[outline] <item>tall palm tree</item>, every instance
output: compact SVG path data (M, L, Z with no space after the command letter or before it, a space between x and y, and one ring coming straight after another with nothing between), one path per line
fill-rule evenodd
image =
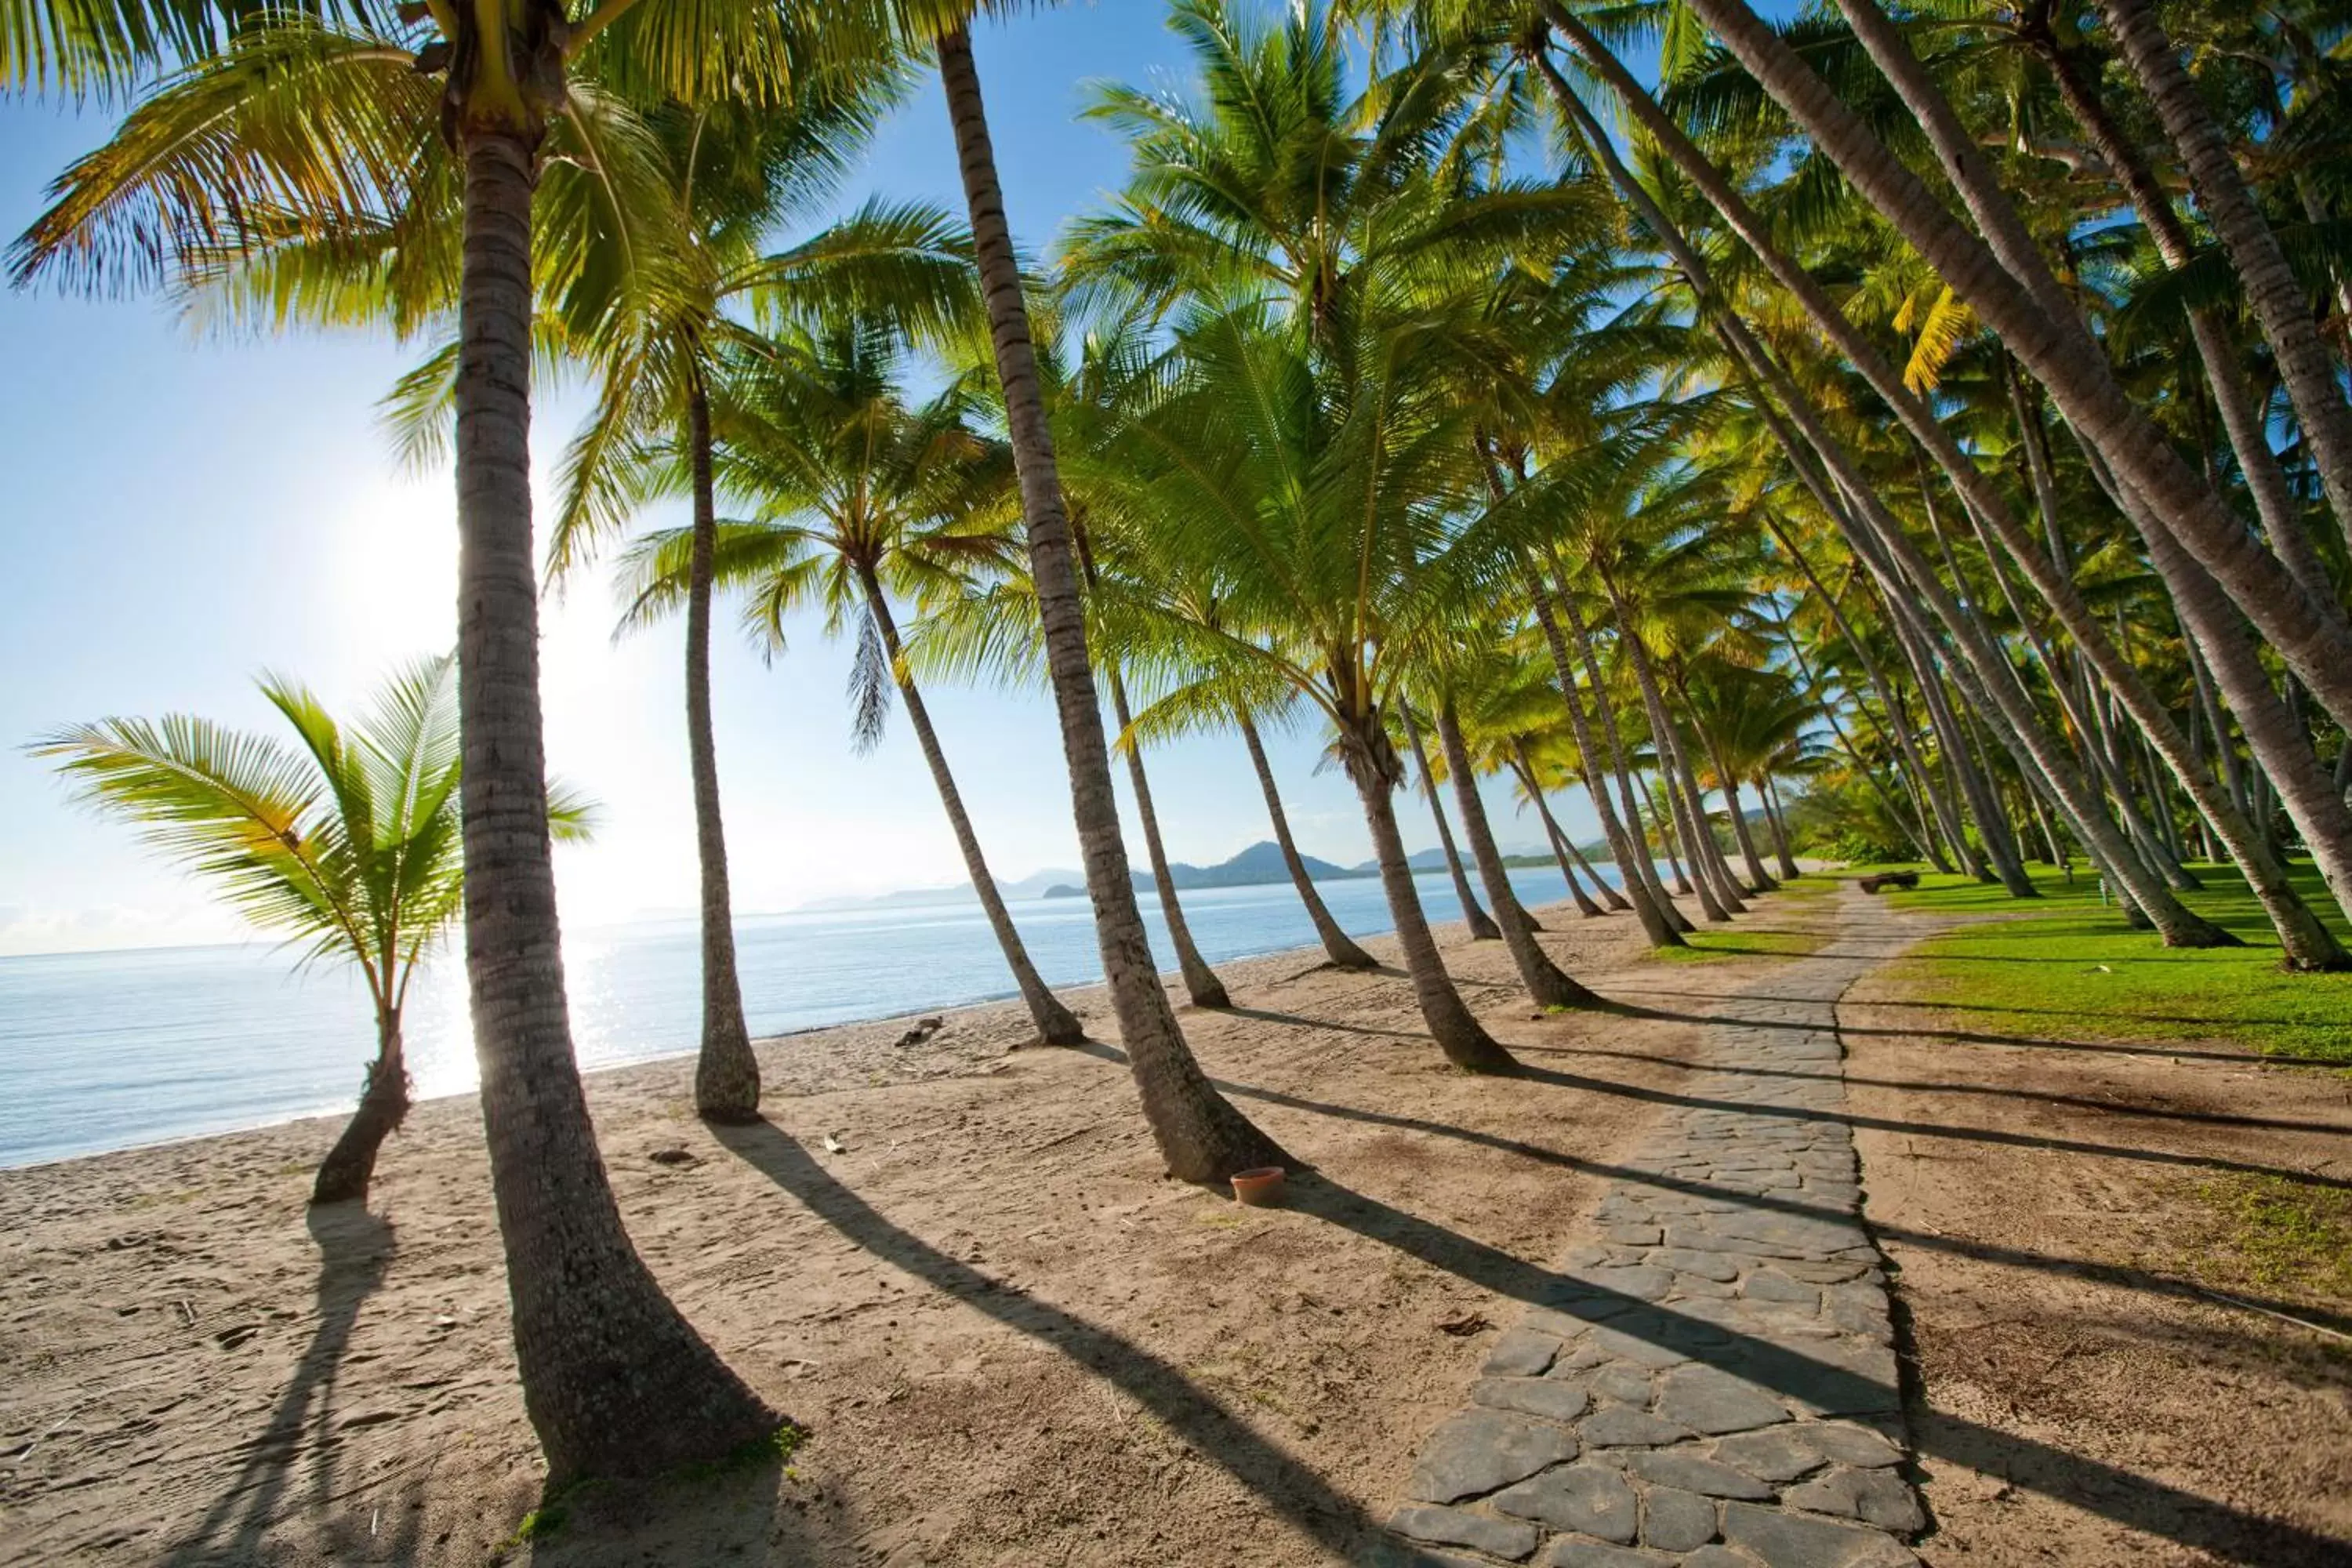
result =
M549 170L548 193L624 189L624 164L592 140L599 86L645 99L781 100L818 28L814 5L603 0L574 19L552 0L431 4L391 25L352 5L257 11L208 0L136 0L49 29L66 47L45 53L13 8L5 65L20 79L119 88L161 65L173 72L135 106L111 142L68 173L58 202L17 247L18 279L50 271L98 289L131 282L244 282L247 301L334 293L354 250L378 259L365 312L414 328L455 308L457 341L453 395L460 552L457 640L467 967L485 1117L525 1403L554 1478L656 1472L726 1452L774 1429L777 1418L685 1322L629 1244L595 1144L571 1040L547 819L529 438L534 310L534 195ZM824 47L846 55L876 42L850 6L822 7ZM627 222L634 202L611 202L613 222Z
M1011 547L1001 517L1011 470L1008 453L973 430L971 389L957 383L920 405L906 401L904 352L890 322L843 316L805 335L738 349L722 381L713 489L744 503L749 517L712 529L710 584L742 598L752 632L771 653L783 647L787 617L807 605L822 604L829 633L855 627L858 651L852 679L853 743L862 752L880 741L896 691L929 767L973 888L1041 1038L1056 1046L1080 1043L1084 1026L1045 984L1029 956L988 864L900 637L893 596L924 604L956 589L965 574L1002 562ZM627 628L691 606L697 558L706 552L696 526L646 533L629 550L622 577Z
M1165 645L1184 647L1186 678L1137 720L1149 728L1160 713L1196 711L1243 675L1281 683L1329 721L1365 814L1392 916L1425 1023L1450 1060L1475 1070L1508 1070L1512 1059L1473 1017L1447 975L1428 926L1397 826L1392 795L1406 775L1389 730L1390 712L1418 653L1452 637L1479 584L1469 566L1484 551L1483 538L1456 525L1472 480L1462 411L1430 381L1406 373L1416 358L1495 347L1459 318L1416 316L1391 325L1344 297L1319 334L1270 304L1246 305L1189 321L1149 388L1139 388L1118 442L1089 456L1088 488L1097 506L1139 520L1129 531L1196 563L1213 563L1226 586L1213 620L1180 599L1148 599L1157 572L1137 573L1135 614L1158 614Z
M955 138L1021 498L1032 580L1071 781L1074 811L1105 970L1124 1045L1156 1142L1173 1174L1193 1182L1220 1182L1236 1171L1281 1162L1281 1150L1220 1095L1196 1064L1157 979L1121 840L1071 535L1031 332L1020 265L1010 231L969 31L970 7L947 7L945 14L914 18L931 24L950 126Z
M624 230L595 235L583 248L598 272L634 279L581 310L576 290L556 290L551 327L590 364L597 383L596 410L567 452L562 496L547 546L551 579L575 574L654 495L683 489L692 506L694 545L686 607L685 700L700 885L703 1009L695 1084L696 1110L707 1121L739 1123L757 1117L761 1085L738 983L709 678L712 574L716 538L711 387L720 353L750 333L730 309L798 318L882 301L925 328L964 307L971 294L969 252L942 214L877 202L782 253L761 254L769 233L828 194L906 79L885 61L881 69L815 72L783 106L663 104L635 128L658 151L662 200Z
M358 1110L321 1163L311 1193L313 1205L365 1198L383 1142L403 1123L411 1105L402 1016L414 975L457 922L462 900L456 660L446 656L408 666L387 681L358 721L341 724L306 687L272 676L258 687L292 731L296 747L189 715L110 720L58 730L33 744L34 754L51 757L89 806L137 825L161 851L218 886L223 899L259 928L283 932L306 963L338 959L360 971L375 1016L377 1050L366 1068ZM560 839L586 838L592 814L583 801L559 794L550 802L549 821Z

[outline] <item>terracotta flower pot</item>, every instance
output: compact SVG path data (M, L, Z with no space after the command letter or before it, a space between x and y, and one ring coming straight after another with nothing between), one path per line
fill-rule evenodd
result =
M1278 1204L1284 1192L1286 1173L1283 1167L1271 1166L1243 1171L1233 1174L1231 1181L1235 1197L1242 1204L1253 1206L1271 1206Z

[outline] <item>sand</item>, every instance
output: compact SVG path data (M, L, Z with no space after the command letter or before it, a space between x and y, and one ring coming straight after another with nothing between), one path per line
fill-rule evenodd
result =
M625 1218L662 1284L730 1363L810 1435L790 1465L567 1495L544 1511L561 1523L517 1536L541 1496L537 1456L511 1374L504 1283L472 1099L427 1102L386 1151L368 1213L305 1214L309 1172L337 1129L319 1121L0 1174L0 1561L68 1563L407 1563L1263 1564L1268 1568L1365 1560L1423 1438L1455 1407L1513 1304L1478 1285L1496 1257L1549 1268L1587 1228L1608 1167L1633 1147L1703 1042L1705 1005L1781 961L1760 955L1667 966L1645 953L1632 921L1545 910L1549 951L1581 979L1685 1017L1535 1016L1499 945L1445 932L1446 956L1478 1013L1505 1042L1574 1076L1506 1083L1451 1072L1425 1037L1402 973L1339 974L1298 952L1222 967L1238 1007L1182 1016L1207 1068L1343 1201L1255 1211L1167 1179L1111 1053L1023 1048L1022 1016L1005 1005L961 1010L916 1047L901 1019L762 1042L772 1125L719 1136L690 1117L682 1060L593 1074L589 1095ZM2289 1510L2295 1489L2340 1474L2351 1442L2327 1426L2332 1459L2230 1479L2242 1507ZM1966 1561L2134 1561L2030 1555L2033 1517L2014 1533L1941 1500L1968 1527ZM2208 1377L2214 1420L2271 1420L2273 1387ZM1804 930L1823 903L1768 900L1747 926ZM1889 1157L1865 1139L1865 1180L1876 1219ZM1117 1037L1101 995L1073 997L1102 1041ZM1947 1308L1914 1308L1926 1347ZM1930 1360L1927 1397L1948 1398L1949 1375Z

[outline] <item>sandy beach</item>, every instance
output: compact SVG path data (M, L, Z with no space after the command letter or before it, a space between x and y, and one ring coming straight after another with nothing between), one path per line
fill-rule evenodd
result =
M1748 952L1671 964L1649 955L1632 920L1544 910L1549 951L1599 991L1649 1009L1637 1016L1538 1016L1524 1002L1501 946L1444 932L1447 961L1486 1024L1539 1074L1511 1083L1452 1072L1423 1033L1402 973L1339 974L1299 952L1225 966L1236 1008L1182 1016L1208 1070L1318 1177L1316 1203L1256 1211L1166 1179L1137 1111L1101 995L1075 996L1100 1044L1084 1050L1026 1049L1016 1007L965 1009L913 1046L898 1019L763 1042L771 1122L722 1134L689 1115L683 1060L593 1074L590 1100L633 1237L679 1305L738 1370L809 1434L790 1464L541 1499L539 1459L511 1373L503 1274L475 1103L428 1101L386 1150L370 1211L305 1215L309 1170L335 1129L324 1120L0 1173L0 1559L14 1563L417 1563L1304 1564L1377 1560L1378 1523L1401 1493L1419 1444L1454 1407L1519 1305L1478 1284L1496 1258L1546 1267L1588 1232L1608 1173L1684 1083L1705 1044L1709 1002L1750 983L1827 926L1843 894L1775 895L1740 922ZM2204 1394L2215 1425L2288 1402L2329 1430L2343 1425L2341 1375L2250 1351ZM2129 1559L2162 1541L2113 1529L2069 1537L2053 1504L2006 1531L1982 1506L1969 1519L1968 1562L2047 1562L2037 1542L2069 1540ZM2319 1458L2263 1486L2233 1473L2228 1490L2252 1508L2285 1507L2341 1469L2352 1444L2314 1433ZM2012 1203L2039 1151L1967 1145L1969 1175ZM2275 1108L2328 1092L2309 1075L2266 1074Z
M762 1042L772 1127L721 1140L690 1116L684 1059L590 1075L598 1132L634 1239L681 1307L741 1373L812 1435L781 1494L749 1510L711 1500L688 1546L668 1510L590 1494L536 1548L540 1561L706 1561L765 1539L772 1512L790 1510L785 1562L1336 1562L1299 1510L1379 1507L1401 1482L1415 1440L1459 1395L1503 1314L1487 1293L1379 1239L1289 1214L1255 1212L1164 1178L1121 1066L1110 1055L1030 1048L1017 1003L955 1011L919 1046L898 1046L914 1019L884 1020ZM0 1173L0 1557L55 1563L482 1563L538 1501L538 1459L514 1382L478 1107L469 1096L425 1102L386 1150L368 1215L305 1215L307 1177L338 1125L324 1119ZM1293 1153L1353 1190L1479 1245L1537 1259L1557 1251L1580 1211L1575 1178L1508 1152L1525 1139L1601 1159L1642 1121L1642 1104L1602 1092L1525 1091L1454 1074L1425 1038L1402 973L1342 975L1305 950L1224 966L1236 1010L1183 1015L1202 1061ZM1486 1021L1512 1046L1609 1036L1613 1052L1591 1068L1601 1085L1669 1086L1690 1030L1674 1023L1535 1019L1499 947L1446 931L1447 955ZM1552 952L1601 989L1648 962L1631 918L1583 921L1547 910ZM1192 1455L1186 1413L1233 1427L1252 1484ZM1106 1048L1118 1036L1102 994L1072 998Z

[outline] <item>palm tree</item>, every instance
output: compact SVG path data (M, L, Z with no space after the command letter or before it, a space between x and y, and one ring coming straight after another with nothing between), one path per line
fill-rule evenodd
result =
M1121 840L1072 540L1030 328L1020 266L1008 226L964 7L937 19L936 47L950 125L956 142L1016 473L1041 631L1071 779L1073 807L1104 966L1127 1054L1156 1142L1172 1173L1190 1182L1216 1183L1241 1170L1282 1162L1281 1150L1220 1095L1196 1064L1157 978Z
M1340 927L1315 886L1293 837L1287 818L1255 718L1246 705L1236 705L1234 717L1268 807L1271 827L1289 875L1331 963L1339 969L1366 971L1377 968L1379 963Z
M402 1124L412 1103L401 1026L413 975L457 922L462 898L456 665L447 655L399 670L356 723L340 724L308 689L277 677L264 678L258 688L293 731L296 747L190 715L104 721L56 731L33 745L34 754L54 757L86 805L142 826L152 845L220 888L222 898L260 928L284 932L307 963L339 958L356 965L370 994L378 1047L365 1071L358 1110L322 1162L310 1194L313 1205L365 1198L382 1142ZM556 837L575 841L588 837L591 813L583 802L557 794L548 812Z
M1440 314L1391 325L1367 320L1355 299L1340 299L1318 337L1270 305L1245 305L1188 321L1156 377L1139 386L1118 440L1088 455L1087 488L1094 507L1133 521L1122 531L1216 573L1225 587L1213 619L1180 597L1150 598L1153 582L1180 575L1143 570L1122 587L1136 599L1125 612L1157 617L1162 646L1184 650L1171 690L1137 718L1147 730L1167 711L1197 711L1238 680L1278 681L1328 721L1366 816L1391 913L1425 1022L1450 1060L1475 1070L1508 1070L1512 1060L1467 1011L1438 956L1397 828L1392 795L1405 775L1388 717L1419 654L1454 637L1479 584L1470 564L1484 550L1483 539L1454 525L1471 490L1463 410L1433 380L1407 374L1416 358L1494 349L1469 323Z
M1523 984L1538 1005L1550 1008L1596 1005L1601 998L1561 971L1535 940L1536 924L1518 901L1509 881L1507 868L1493 836L1454 696L1448 690L1436 711L1436 727L1475 861Z
M19 79L123 87L159 64L177 68L135 107L111 142L68 173L56 205L17 247L18 280L49 271L100 289L128 282L227 283L247 302L328 298L413 330L455 308L457 344L452 399L460 543L457 640L467 967L486 1125L526 1405L555 1479L666 1471L772 1433L778 1420L678 1315L628 1241L593 1137L571 1042L547 817L529 440L534 310L534 195L549 170L548 193L622 188L592 128L601 83L636 98L782 100L818 32L818 6L604 0L576 20L548 0L428 5L389 26L354 7L258 11L203 0L134 2L50 29L66 47L50 53L12 27L5 65ZM850 6L822 7L824 47L845 57L875 42ZM340 290L355 255L374 259L370 290Z
M2226 592L2333 718L2352 722L2352 626L2340 605L2316 599L2250 532L2125 392L2036 247L1941 95L1900 45L1864 31L1864 41L1937 147L1939 159L1986 237L1971 234L1786 42L1740 0L1692 0L1692 9L1864 198L1880 212L2050 393L2069 425L2137 503L2126 509L2152 551L2177 548L2212 576L2210 584L2179 577L2171 589L2186 607Z
M777 225L826 195L903 81L903 71L818 73L783 106L666 104L629 128L656 149L662 183L625 227L583 235L581 248L592 275L625 279L610 289L552 289L551 329L592 367L599 386L595 412L567 454L563 494L547 547L551 580L577 573L646 500L682 488L691 500L694 542L686 605L685 697L700 885L703 1013L694 1093L698 1114L718 1123L756 1119L761 1086L738 982L709 678L712 574L718 523L714 493L711 384L723 349L742 342L750 331L727 312L731 305L799 318L883 299L911 323L929 327L965 306L971 294L969 252L942 215L876 203L782 253L761 255L761 244ZM580 221L578 209L558 205L559 216Z
M1084 1026L1045 984L1029 956L992 873L905 649L891 603L895 595L923 604L957 588L964 574L1002 562L1012 547L999 517L1010 474L1009 454L971 427L975 401L968 384L954 384L926 404L909 406L904 395L902 346L891 323L844 316L803 337L739 348L722 368L714 489L747 504L751 517L711 529L709 582L744 599L751 628L771 654L783 647L787 617L808 604L822 603L830 634L855 626L858 651L852 679L853 743L863 752L880 741L896 691L933 778L972 886L1042 1039L1060 1046L1083 1041ZM699 518L693 528L647 532L630 548L622 575L626 630L691 605L697 556L705 552Z
M1398 715L1421 780L1421 788L1429 805L1440 851L1464 916L1466 930L1474 941L1499 940L1502 933L1494 918L1479 904L1467 879L1417 720L1409 703L1399 703Z

